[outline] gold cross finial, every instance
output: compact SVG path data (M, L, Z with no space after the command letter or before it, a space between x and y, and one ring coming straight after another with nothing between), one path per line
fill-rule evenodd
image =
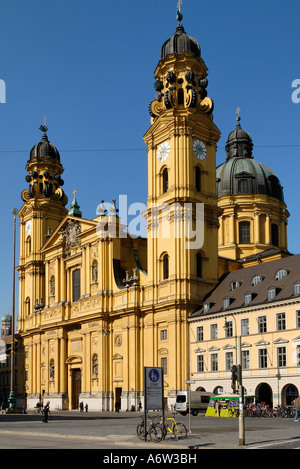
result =
M75 197L77 190L76 191L74 187L73 195L74 193L74 200L75 198Z

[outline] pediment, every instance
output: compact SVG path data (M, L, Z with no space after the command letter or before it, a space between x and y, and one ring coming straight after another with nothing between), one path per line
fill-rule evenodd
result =
M52 248L64 245L65 246L69 247L76 244L79 244L79 241L83 234L89 230L96 229L97 223L95 220L88 220L77 217L67 215L57 227L51 234L49 232L48 238L42 248L41 251L45 253L51 251Z
M280 337L280 338L277 339L273 341L273 344L285 344L289 342L287 339L284 339Z
M270 344L270 343L264 340L263 340L256 342L255 345L258 346L266 346Z
M210 347L208 350L210 352L219 351L220 349L218 347L214 346Z

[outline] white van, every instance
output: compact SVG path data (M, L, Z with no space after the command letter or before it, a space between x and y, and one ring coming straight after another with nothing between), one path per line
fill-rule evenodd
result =
M191 414L196 416L200 410L206 411L211 396L213 396L213 393L206 392L200 391L191 391ZM175 410L183 415L187 415L189 408L189 391L178 391L176 398Z

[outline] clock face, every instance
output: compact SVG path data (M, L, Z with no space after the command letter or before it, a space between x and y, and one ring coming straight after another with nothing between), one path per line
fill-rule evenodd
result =
M164 142L158 147L157 156L158 161L162 162L166 160L170 152L170 146L169 142Z
M206 158L206 154L207 152L205 144L201 141L199 140L195 140L193 144L193 150L195 155L198 159L202 160Z
M32 227L32 223L30 219L26 224L25 231L26 229L26 234L30 235L29 234L31 233Z

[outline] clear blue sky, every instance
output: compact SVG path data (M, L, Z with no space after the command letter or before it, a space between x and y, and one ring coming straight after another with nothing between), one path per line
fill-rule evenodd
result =
M65 190L71 204L74 187L84 218L94 218L101 198L108 202L122 194L127 194L129 203L147 201L147 157L143 136L150 126L148 105L155 98L154 71L160 57L161 45L175 32L177 0L53 0L46 2L34 0L0 0L0 78L6 82L6 103L0 103L0 156L2 163L0 273L1 289L0 316L11 311L13 207L21 208L21 191L27 187L25 165L32 147L43 135L38 129L46 114L49 140L59 148L64 169ZM218 165L225 160L224 146L228 135L235 127L235 110L240 106L243 128L253 136L255 159L272 168L284 187L285 200L291 215L288 228L289 250L299 254L298 239L300 210L298 205L300 135L299 128L300 105L292 102L292 81L300 78L299 58L300 30L300 0L212 0L204 2L199 0L183 0L183 24L187 33L196 38L201 46L202 56L209 70L208 94L215 102L214 120L222 133L217 156Z

